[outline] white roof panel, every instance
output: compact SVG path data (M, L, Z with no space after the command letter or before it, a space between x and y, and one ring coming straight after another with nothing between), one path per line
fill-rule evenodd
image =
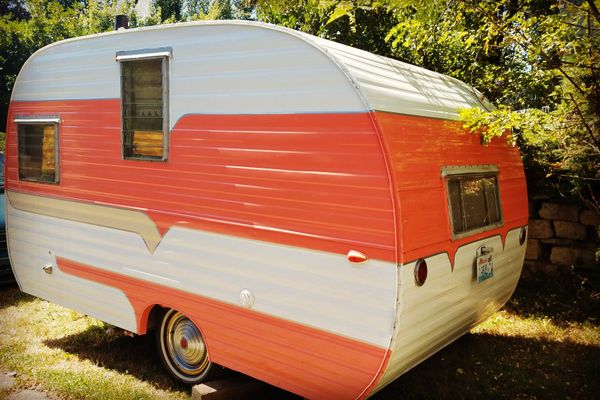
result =
M128 52L149 49L169 48L172 52L169 61L171 125L185 114L262 114L362 112L373 110L456 120L459 108L474 107L492 107L489 103L482 104L473 88L455 79L421 68L289 29L267 24L243 21L210 21L157 26L111 32L58 42L42 49L29 59L19 75L13 91L12 101L62 100L120 98L119 63L116 59L117 52Z
M324 39L306 35L308 39L313 41L322 48L341 65L346 72L359 86L371 109L382 111L447 119L458 119L458 109L476 107L490 109L494 107L478 91L465 83L454 78L419 67L381 56Z

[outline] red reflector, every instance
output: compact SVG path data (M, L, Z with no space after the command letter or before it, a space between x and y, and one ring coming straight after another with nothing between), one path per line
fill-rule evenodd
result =
M414 273L415 279L415 280L418 286L422 286L425 282L427 278L428 272L427 264L425 260L421 259L416 262Z
M527 238L527 227L522 227L520 233L519 237L519 241L520 245L523 245L525 242Z

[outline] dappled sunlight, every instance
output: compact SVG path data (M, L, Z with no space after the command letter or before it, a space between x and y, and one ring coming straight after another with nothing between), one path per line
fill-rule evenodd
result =
M597 378L600 372L600 323L598 319L599 299L596 288L584 283L588 281L579 276L567 275L556 279L540 278L521 280L511 299L504 307L467 334L410 370L372 398L379 400L392 399L454 398L477 399L501 398L505 399L526 398L594 398L600 391L600 383Z
M599 393L600 383L590 377L597 376L598 370L597 360L600 359L600 347L598 341L590 345L575 343L571 340L558 341L540 336L525 337L516 327L513 335L502 334L494 330L495 316L475 333L467 334L398 378L372 398L376 400L442 398L489 399L542 398L593 398L592 393ZM519 317L515 322L519 325Z
M483 399L496 398L547 398L550 392L554 398L593 398L592 394L600 392L600 383L597 379L600 355L600 329L597 319L597 298L584 288L562 280L558 282L522 282L507 305L469 333L443 349L400 377L372 398L380 400L392 399L455 398ZM130 337L113 334L104 323L63 307L23 294L16 288L0 289L0 369L17 371L24 387L38 385L59 397L66 394L73 398L103 398L128 399L132 398L179 399L188 398L189 389L176 385L162 369L153 349L152 336ZM280 399L286 393L278 392L267 398Z
M548 317L525 317L516 313L503 310L495 314L478 326L470 331L474 334L486 334L503 336L529 338L538 340L543 339L556 342L568 342L576 344L600 346L600 327L588 321L584 322L571 322L567 324L558 324L552 319Z
M598 310L600 310L600 289L593 278L569 271L557 276L547 277L541 276L521 279L510 301L504 306L504 310L512 314L527 318L550 319L555 325L568 327L574 324L587 322L596 325L600 325Z

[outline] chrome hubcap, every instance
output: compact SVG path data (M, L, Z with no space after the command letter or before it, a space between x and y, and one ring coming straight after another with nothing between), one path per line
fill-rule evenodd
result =
M200 375L209 363L206 347L202 336L197 327L184 315L178 312L176 312L169 320L165 330L167 350L176 367L183 373L187 375Z

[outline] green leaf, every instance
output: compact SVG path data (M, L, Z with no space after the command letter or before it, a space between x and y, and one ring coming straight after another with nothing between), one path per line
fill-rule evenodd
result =
M345 16L352 17L352 13L354 9L354 5L350 2L343 1L337 5L333 12L327 21L326 25L330 24L334 21Z

